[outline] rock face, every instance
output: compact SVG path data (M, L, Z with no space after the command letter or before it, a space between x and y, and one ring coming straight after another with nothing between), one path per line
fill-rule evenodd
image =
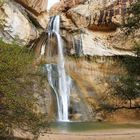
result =
M46 29L49 19L50 15L54 15L59 13L61 16L61 33L64 40L65 40L66 52L72 54L77 53L80 55L90 55L92 56L97 55L102 56L123 55L132 55L132 52L129 52L134 44L134 42L130 36L129 47L127 47L128 40L124 42L124 37L122 40L123 33L121 36L121 32L117 30L118 25L122 24L122 19L126 12L126 10L134 0L129 1L129 0L122 1L114 0L105 0L107 1L101 0L63 0L59 3L53 6L49 12L47 12L47 6L48 0L14 0L17 2L9 1L0 7L0 17L3 21L1 24L2 26L0 34L1 37L5 38L5 40L11 41L17 39L24 44L28 44L32 40L37 39L41 27L42 28ZM116 43L119 39L119 45L116 45ZM103 32L99 31L105 31Z
M115 0L117 1L112 1L112 3L108 2L108 0L105 4L104 1L96 1L91 0L91 1L86 3L82 5L83 4L76 6L78 7L71 8L66 14L66 16L74 21L74 23L80 28L84 28L82 27L88 28L95 31L100 31L98 30L104 31L108 31L115 30L117 27L117 25L121 25L123 21L123 18L127 11L127 9L134 0L130 1L129 0L123 1Z
M122 30L117 29L118 25L122 25L122 20L124 16L126 13L126 8L129 7L133 0L131 1L106 1L106 3L103 1L95 1L97 0L91 1L71 1L70 5L70 0L68 1L62 1L58 3L51 8L50 14L54 15L53 10L60 14L61 16L61 34L64 40L64 42L67 54L75 54L79 56L87 55L92 56L103 56L124 55L134 55L133 51L134 41L132 37L131 36L128 42L128 39L124 39L125 35L120 31ZM59 5L63 4L63 6Z
M110 44L107 40L106 36L109 36L106 34L102 35L99 33L94 33L90 31L87 31L87 32L83 34L82 39L83 49L83 53L84 55L95 56L107 56L122 55L133 55L133 52L121 50L116 50L118 49L113 48L112 44Z
M119 30L118 26L123 24L122 23L123 19L126 13L126 9L130 6L130 4L135 1L116 1L107 1L105 4L104 1L91 1L93 0L89 1L83 4L81 4L73 8L69 9L66 13L61 16L62 21L61 25L63 30L62 34L68 44L72 44L72 39L71 39L67 37L70 33L72 37L80 35L81 37L82 35L82 51L83 55L87 55L94 56L96 55L101 56L124 55L134 55L133 52L134 40L131 35L128 40L126 36L121 30ZM68 52L75 52L77 51L73 51L74 47L71 46L69 49L73 50ZM78 48L81 49L81 47ZM65 45L68 46L70 45Z
M34 39L38 36L38 32L33 24L31 24L31 22L28 17L24 10L21 6L14 2L6 2L8 3L4 3L3 6L0 7L0 18L1 20L0 37L5 38L3 39L9 42L15 40L16 40L22 44L26 44L30 42L30 41Z
M85 3L87 0L62 0L58 3L57 3L53 6L52 7L50 11L50 15L56 15L60 13L61 12L65 12L69 10L69 9L78 5L81 4Z
M14 0L16 1L22 5L26 8L33 12L33 13L38 14L39 14L47 10L47 6L48 0Z
M45 29L47 26L47 24L49 20L49 15L47 10L48 0L14 0L25 8L27 13L30 14L31 17L35 19L38 24L43 28Z
M120 32L118 31L119 33L113 32L108 33L102 32L92 32L91 30L87 30L83 29L85 30L80 30L73 32L75 33L71 33L71 38L69 34L67 35L67 32L64 31L63 34L64 40L66 40L65 43L65 45L68 49L68 53L72 55L75 54L79 56L87 56L85 55L94 56L106 56L123 55L134 55L133 50L133 41L131 38L131 43L127 41L122 42L122 41L119 42L119 37L121 39L123 35L124 34L120 35ZM120 43L120 44L122 43L124 47L122 48L119 47L122 45L118 46L118 44L114 44L117 42ZM117 34L119 34L118 38L117 39ZM116 38L115 40L115 36L116 34ZM67 36L68 36L70 37L68 38ZM126 45L129 44L129 46Z
M71 118L74 120L80 120L84 121L95 120L104 120L104 118L100 117L103 115L99 115L96 111L96 110L101 107L99 106L105 102L112 102L113 98L111 98L107 95L109 90L110 82L116 81L117 79L124 71L123 67L120 67L119 63L112 58L100 57L102 58L93 59L93 61L88 62L88 61L81 59L67 59L66 62L66 66L68 74L70 75L75 83L75 87L71 92L70 97L71 95L71 108L72 108L70 112L71 114ZM103 97L107 97L104 101Z

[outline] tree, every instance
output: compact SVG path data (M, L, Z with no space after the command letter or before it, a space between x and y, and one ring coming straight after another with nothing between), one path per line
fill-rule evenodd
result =
M0 136L5 136L12 135L12 131L14 128L18 128L29 131L33 133L37 133L42 126L42 124L47 125L43 115L39 114L34 111L35 109L36 99L33 95L32 91L29 90L29 86L32 86L32 82L31 77L32 73L33 53L31 52L29 53L28 49L24 47L19 46L15 44L9 45L11 44L7 44L0 40Z
M125 77L121 77L119 81L120 82L117 82L114 86L115 91L114 92L113 94L118 97L122 99L122 100L129 101L129 108L132 108L132 100L136 99L140 97L140 83L139 85L140 81L136 78L131 76L127 76Z
M127 33L131 33L131 32L135 31L135 30L140 28L140 0L137 0L137 2L131 5L129 9L128 10L128 16L126 16L126 21L123 26L124 27L126 28L127 32Z

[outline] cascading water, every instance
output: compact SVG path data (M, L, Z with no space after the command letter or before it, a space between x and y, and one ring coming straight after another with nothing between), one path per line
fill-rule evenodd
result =
M80 33L80 36L73 36L73 46L75 50L75 53L77 56L81 56L83 54L83 50L82 46L83 48L82 43L82 35Z
M52 40L51 39L53 35L56 36L58 49L57 69L57 71L56 69L58 76L56 79L52 79L54 78L53 72L54 66L54 64L46 64L46 68L48 73L48 80L52 88L56 95L57 102L58 114L58 120L61 121L69 121L68 115L69 103L70 85L70 78L67 76L66 75L65 68L65 64L63 52L63 45L61 37L59 33L60 23L60 16L59 15L52 17L50 20L48 30L48 40ZM52 2L48 1L48 9L55 3L60 1L59 0L55 0ZM41 55L44 55L45 53L45 48L42 44ZM51 46L48 42L48 47L52 47ZM58 82L57 84L55 83Z

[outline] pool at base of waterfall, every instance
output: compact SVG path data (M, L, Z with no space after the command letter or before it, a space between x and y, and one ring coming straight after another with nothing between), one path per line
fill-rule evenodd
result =
M131 128L140 129L140 123L121 123L117 124L119 123L103 122L54 122L50 124L50 127L53 132L76 132L93 131L100 130L115 129L125 129L129 128L129 129Z

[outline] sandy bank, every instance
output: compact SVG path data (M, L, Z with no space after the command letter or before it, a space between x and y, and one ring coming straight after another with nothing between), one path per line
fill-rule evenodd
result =
M67 133L61 132L63 133L58 132L60 133L44 134L44 135L39 137L39 140L140 140L140 129L118 129L116 130L107 130L91 132L75 133Z

